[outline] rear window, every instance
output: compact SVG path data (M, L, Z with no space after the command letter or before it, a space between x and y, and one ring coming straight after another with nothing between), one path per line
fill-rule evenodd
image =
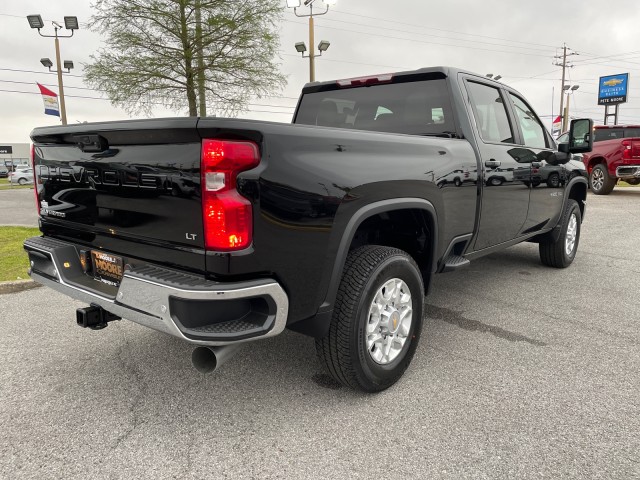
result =
M304 94L294 123L301 124L417 135L426 135L449 134L455 132L455 125L445 78L419 81L374 85L365 87L349 88Z
M594 141L596 142L616 139L625 138L636 137L640 137L640 128L596 128L595 131Z

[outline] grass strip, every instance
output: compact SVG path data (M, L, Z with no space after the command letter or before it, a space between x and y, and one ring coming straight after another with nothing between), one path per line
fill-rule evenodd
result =
M40 235L39 228L24 227L2 226L0 229L0 281L11 281L30 278L27 273L29 265L28 257L23 248L23 243L27 238Z

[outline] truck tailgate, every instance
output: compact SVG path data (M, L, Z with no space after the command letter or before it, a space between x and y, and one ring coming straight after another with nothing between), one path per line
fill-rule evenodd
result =
M196 118L116 122L36 129L32 134L34 145L34 165L42 228L45 234L73 240L86 246L167 264L167 249L172 250L170 261L195 271L204 271L203 226L200 187L200 153L201 145Z

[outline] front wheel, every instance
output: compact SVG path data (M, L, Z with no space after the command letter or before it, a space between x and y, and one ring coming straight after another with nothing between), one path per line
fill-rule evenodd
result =
M561 218L561 231L559 237L555 241L551 239L539 243L539 252L542 263L548 266L556 268L566 268L573 262L578 248L581 226L581 213L578 204L575 200L569 199L566 205Z
M402 375L410 363L417 347L422 327L424 288L421 273L414 260L405 252L399 249L381 246L363 246L349 253L337 295L329 331L325 337L316 340L316 349L319 359L336 380L349 387L369 392L381 391L393 385Z
M628 179L624 181L630 185L635 186L640 185L640 179Z

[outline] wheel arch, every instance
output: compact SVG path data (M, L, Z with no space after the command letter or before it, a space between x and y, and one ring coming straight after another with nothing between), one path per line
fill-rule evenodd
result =
M575 200L578 204L581 212L581 214L583 220L586 212L586 204L588 183L586 179L582 178L575 178L567 184L567 189L568 193L565 197L563 201L563 212L568 200L571 199Z
M435 207L431 202L418 198L397 198L372 203L359 209L351 216L341 234L335 257L332 264L327 265L325 273L329 278L326 294L314 317L290 325L290 329L318 338L325 335L329 327L332 312L345 263L350 250L364 244L359 234L378 219L386 215L391 217L392 221L410 216L418 222L425 222L419 227L424 228L425 237L423 244L425 249L422 256L416 257L414 252L408 252L420 267L426 294L430 286L432 277L437 267L438 237L438 219ZM398 247L394 242L374 242L380 245Z
M590 158L587 165L587 171L590 175L592 170L596 165L601 164L605 164L606 166L606 160L604 157L600 156L597 156Z

